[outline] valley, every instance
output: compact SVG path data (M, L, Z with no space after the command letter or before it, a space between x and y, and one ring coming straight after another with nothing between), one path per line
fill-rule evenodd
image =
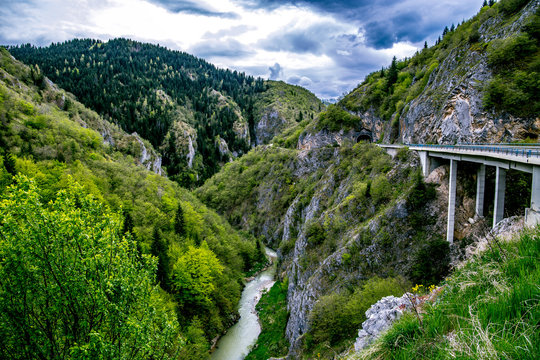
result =
M540 201L539 118L540 5L538 1L502 0L483 4L475 16L445 30L433 46L426 46L369 74L356 87L329 105L301 86L220 68L188 53L125 38L105 40L75 39L42 46L21 44L0 49L0 357L8 359L270 359L535 359L540 355L539 308ZM387 327L373 325L380 316Z

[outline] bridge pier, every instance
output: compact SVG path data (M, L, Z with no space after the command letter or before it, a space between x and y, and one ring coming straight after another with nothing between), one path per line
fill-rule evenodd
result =
M457 167L458 161L451 159L450 162L449 187L448 213L447 228L447 241L451 244L453 243L454 235L455 211L456 200L457 178Z
M486 167L485 164L480 164L477 173L477 181L476 204L476 216L483 217L484 200L485 190Z
M476 216L484 216L483 210L485 199L486 166L494 166L496 170L496 183L494 204L493 227L503 219L506 184L506 170L512 169L524 172L532 173L531 206L525 210L525 221L527 226L533 226L540 225L540 146L515 146L508 144L468 145L420 145L416 144L402 145L383 144L379 146L384 148L390 155L395 156L400 148L407 147L413 151L417 151L419 156L424 177L428 177L432 170L450 159L449 194L447 232L447 240L452 244L454 235L455 201L456 196L457 166L457 161L466 161L480 164L477 174Z
M527 226L535 226L540 223L540 166L533 166L532 177L531 202L530 208L526 209L525 217L525 221Z
M504 211L504 203L506 183L506 170L498 166L496 168L496 176L494 208L493 227L499 222L503 219Z

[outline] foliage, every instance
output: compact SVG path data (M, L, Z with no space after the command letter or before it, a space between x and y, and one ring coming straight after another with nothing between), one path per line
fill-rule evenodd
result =
M410 104L422 94L427 95L435 107L441 106L446 98L447 88L436 83L435 78L441 71L439 65L451 58L455 59L455 65L445 69L443 76L463 76L472 63L462 59L470 59L470 54L477 54L486 58L495 73L492 79L484 82L484 108L505 111L515 116L524 117L533 116L539 112L539 103L534 96L539 92L538 33L538 11L527 19L521 33L512 28L511 36L498 39L495 31L500 28L499 24L508 25L514 20L512 16L527 4L528 0L502 0L482 8L477 15L455 27L446 27L436 44L418 51L412 57L399 60L394 59L389 67L369 74L357 88L343 98L337 105L352 112L373 111L375 115L387 121L393 120L392 126L397 126L401 117L408 111ZM490 38L496 38L490 41L484 40Z
M319 114L319 119L317 125L318 130L325 128L331 131L336 131L342 128L348 129L353 128L358 124L360 119L356 116L352 115L339 106L335 104L331 104L326 111Z
M290 85L280 81L266 81L267 90L254 95L253 110L253 117L248 119L253 142L256 138L253 135L257 134L255 127L255 121L262 121L263 117L267 118L270 134L278 133L280 138L287 141L286 147L295 147L297 142L291 139L287 139L288 135L295 129L297 124L304 123L303 127L313 119L315 115L323 109L323 105L319 99L311 92L299 86ZM271 141L275 143L278 142L281 146L285 145L275 139L269 139L259 132L257 139L257 144L265 144ZM277 115L276 123L274 124L272 118ZM296 134L296 140L299 134L297 130L292 134Z
M531 0L500 0L499 2L499 6L502 12L506 14L506 15L510 15L513 14L525 6Z
M310 321L311 327L308 333L306 344L311 353L315 353L324 349L324 344L333 346L346 339L350 340L355 338L355 334L361 326L362 322L366 320L365 313L369 308L373 304L383 297L391 295L400 296L408 286L407 282L402 278L385 278L373 277L364 284L356 289L353 293L335 293L321 297L314 307L310 315Z
M11 181L11 176L5 169L6 163L11 170L34 178L43 203L54 200L59 191L68 187L71 176L97 199L107 205L115 212L124 214L122 233L130 233L137 242L137 249L143 254L152 253L159 257L157 279L165 290L170 290L168 285L173 265L189 247L206 242L223 267L223 273L212 280L215 290L210 297L212 301L203 314L177 313L183 332L190 326L194 315L198 315L206 338L211 339L223 330L234 318L241 291L241 281L245 272L257 264L258 249L256 239L247 233L239 234L226 221L204 205L189 192L167 178L155 174L138 165L138 154L131 149L133 144L138 151L140 147L138 142L118 128L102 119L73 99L69 111L64 111L57 99L69 99L69 95L50 87L41 90L28 78L17 78L29 72L28 68L0 50L0 76L5 80L0 82L0 153L2 160L0 167L0 194ZM179 206L183 211L185 234L181 236L175 232L176 219ZM47 118L46 126L38 130L26 123L38 116ZM167 307L175 307L175 301L171 294L160 291L156 298L166 299ZM16 105L23 101L31 105L35 112L24 112ZM100 132L106 133L105 137L112 140L112 144L106 143ZM152 146L146 142L147 149Z
M174 230L177 235L184 236L186 232L184 214L182 209L181 204L179 204L176 212L175 217Z
M421 325L415 316L404 316L370 349L351 358L358 359L377 359L381 358L404 359L476 359L483 358L496 359L500 358L513 359L537 359L540 355L540 333L537 326L540 319L539 305L540 291L538 284L540 280L540 264L537 260L540 255L540 227L533 230L523 230L518 239L506 243L502 243L485 252L475 256L462 267L456 270L443 284L443 292L434 304L424 306Z
M215 277L221 275L223 271L223 267L213 252L209 249L207 244L204 241L199 248L190 246L187 251L178 259L173 269L173 287L177 298L181 307L188 308L192 311L196 312L199 307L205 307L211 303L210 295L214 291L215 287L213 281Z
M540 102L536 100L540 89L540 65L538 59L538 53L540 49L540 39L537 28L540 23L540 10L538 8L524 28L524 32L502 39L492 41L488 48L488 60L490 67L494 70L495 75L486 86L484 98L485 105L498 111L505 111L518 116L533 116L540 111ZM515 2L501 2L501 7L509 3L519 3Z
M169 276L170 270L170 258L168 254L168 250L167 245L160 232L159 229L155 228L152 243L150 249L150 253L157 258L158 264L157 262L156 280L164 290L170 290L170 280Z
M287 297L288 281L277 281L268 292L264 293L256 306L257 311L262 329L256 343L251 351L244 360L265 360L271 357L279 357L287 354L289 346L285 333L288 318L287 303Z
M152 286L156 264L152 257L138 255L135 243L129 235L121 237L122 219L82 190L81 186L72 181L66 189L58 192L53 201L45 204L34 182L23 175L17 175L16 182L1 198L0 249L0 352L3 358L20 359L37 358L62 359L67 357L77 359L117 358L144 359L155 357L175 358L179 343L177 337L178 325L174 315L165 311L156 301L156 289Z
M442 280L448 273L450 269L450 247L448 241L442 238L437 238L430 241L425 242L416 252L413 256L411 268L409 276L413 282L421 284L436 284Z

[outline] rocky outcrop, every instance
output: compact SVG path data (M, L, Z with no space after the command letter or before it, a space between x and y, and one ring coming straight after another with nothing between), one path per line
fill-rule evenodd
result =
M369 308L365 313L366 319L362 324L362 329L359 330L357 338L354 345L354 348L357 352L371 344L375 340L397 320L402 316L404 312L412 310L418 303L415 295L408 293L400 297L388 296L383 298Z
M240 120L235 121L233 125L233 130L235 134L236 138L244 140L246 142L247 146L250 146L251 142L249 134L249 127L247 123L240 116Z
M297 146L298 150L312 150L328 146L342 146L345 142L356 143L360 135L366 133L365 131L357 130L351 130L347 131L341 130L337 132L332 132L325 129L319 131L314 133L309 131L304 132L300 135Z
M140 137L137 133L133 133L132 135L140 145L140 156L138 160L140 164L141 164L148 170L150 170L159 175L162 175L163 171L161 165L162 160L160 156L156 153L154 149L149 146L148 148Z
M400 113L394 113L390 121L383 121L375 116L375 108L352 113L360 117L360 125L372 131L374 139L381 139L386 143L395 141L408 144L421 143L451 144L462 143L493 143L510 142L527 138L539 139L540 135L540 119L538 115L527 118L513 116L504 112L496 112L483 106L484 89L493 76L492 70L488 65L488 53L485 46L479 46L463 41L449 52L448 56L430 64L435 67L429 77L426 85L417 97L404 104ZM519 14L517 20L509 22L500 14L485 19L478 29L480 44L484 45L496 39L504 39L518 32L539 5L539 1L531 1ZM361 89L348 95L351 102L359 101L363 94ZM412 78L413 85L420 79ZM429 71L427 64L422 71Z
M282 116L281 116L277 110L272 108L267 108L264 112L257 123L255 130L255 145L260 145L268 143L273 138L284 130L288 126L290 125L290 122Z
M188 168L192 168L194 158L196 154L197 138L197 134L195 129L184 121L178 120L174 122L166 136L162 146L160 149L163 151L173 151L181 156L186 158Z
M217 136L215 140L218 150L222 158L227 159L226 161L231 161L232 159L232 155L229 149L227 142L223 139L221 137Z

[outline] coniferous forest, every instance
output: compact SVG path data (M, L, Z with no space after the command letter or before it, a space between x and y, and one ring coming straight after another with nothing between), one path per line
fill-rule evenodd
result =
M230 151L243 155L250 147L249 134L235 133L233 124L244 124L246 129L253 129L253 95L267 89L263 80L234 71L220 69L205 61L183 52L173 51L157 45L147 44L121 38L106 42L90 39L76 39L61 43L54 43L47 47L36 47L29 44L8 48L17 59L36 66L36 71L41 72L61 87L75 95L82 103L96 111L107 120L116 123L129 133L136 132L155 147L162 149L163 163L169 176L186 186L194 182L201 183L218 170L223 159L215 140L216 135L226 141ZM184 122L196 130L197 148L200 157L193 166L199 180L189 179L190 170L185 156L179 156L173 134L167 135L175 121Z

